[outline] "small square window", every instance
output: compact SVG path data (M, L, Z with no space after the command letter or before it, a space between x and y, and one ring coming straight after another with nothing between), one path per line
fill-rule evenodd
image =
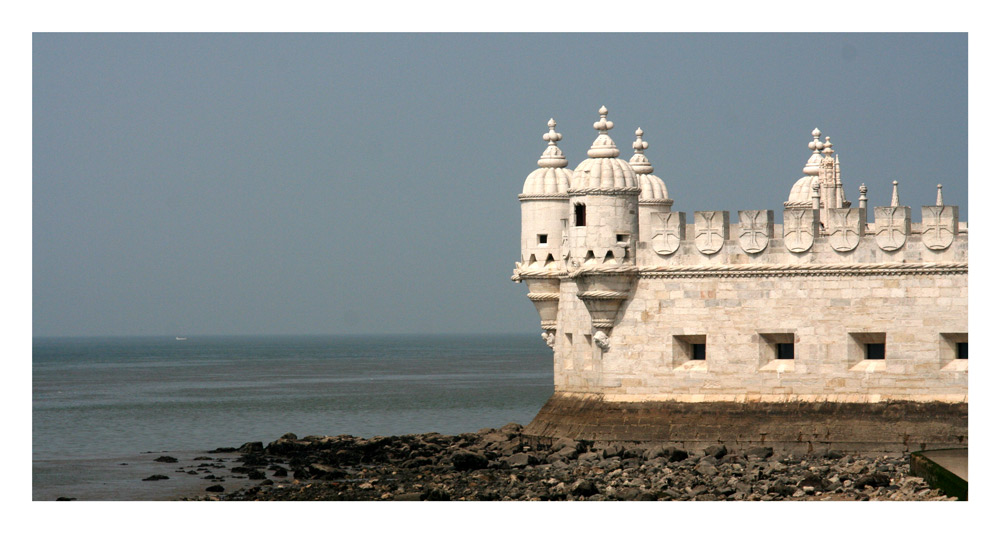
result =
M885 360L885 343L869 343L865 345L865 358L871 360Z
M968 358L968 342L957 342L956 344L957 350L956 359L960 359L967 360Z
M538 234L537 237L538 243L539 245L543 245L547 244L547 234Z
M586 226L586 208L584 204L574 204L574 215L575 226L579 227Z
M692 343L691 346L691 360L706 360L706 345L703 343Z
M627 243L629 235L627 234L617 234L616 237L617 243L622 244Z
M778 343L775 345L776 355L776 359L785 360L790 360L794 359L794 343Z

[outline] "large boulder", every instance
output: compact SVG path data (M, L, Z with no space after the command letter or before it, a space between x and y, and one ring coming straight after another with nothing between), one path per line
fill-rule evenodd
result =
M489 462L485 456L475 453L463 451L458 451L452 455L451 460L453 467L458 471L466 471L482 469L487 467Z

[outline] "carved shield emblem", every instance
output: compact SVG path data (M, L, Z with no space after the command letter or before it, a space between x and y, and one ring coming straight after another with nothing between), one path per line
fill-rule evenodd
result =
M708 255L716 253L720 250L729 236L729 211L699 211L695 213L695 243L697 248L704 254Z
M927 247L932 250L942 250L948 248L953 241L958 229L958 206L922 206L922 219L923 231L922 240Z
M851 251L857 247L864 231L864 225L860 209L842 208L834 208L829 210L829 224L827 228L830 246L836 251L845 252Z
M668 212L666 213L653 213L652 219L653 223L652 227L653 233L651 240L652 248L656 254L664 255L669 255L675 252L678 248L680 243L685 237L685 213L681 212Z
M818 210L808 209L785 209L784 216L783 237L786 248L790 251L797 253L805 252L811 248L818 230Z
M740 225L739 242L742 249L748 253L757 253L763 251L767 246L770 239L773 235L773 222L774 216L772 210L748 210L738 212Z
M906 236L910 233L910 208L906 206L874 207L876 244L884 251L893 251L902 247L906 240Z

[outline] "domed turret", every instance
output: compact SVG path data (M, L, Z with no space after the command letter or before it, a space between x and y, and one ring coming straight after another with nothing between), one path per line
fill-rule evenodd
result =
M520 196L522 216L521 262L527 267L535 268L540 267L556 268L558 263L564 258L563 247L565 229L568 219L568 190L572 173L565 168L569 163L556 143L562 139L562 134L555 132L556 121L551 118L548 123L549 131L541 137L549 144L538 161L539 168L530 173L526 179Z
M804 176L795 183L790 191L789 198L783 205L787 208L813 208L812 192L814 188L818 186L820 190L820 220L825 226L829 217L829 210L850 207L850 202L846 201L840 176L839 156L835 156L830 137L826 137L825 142L820 140L821 131L817 128L812 131L813 140L807 145L813 152L803 169Z
M521 261L518 266L529 272L522 276L529 289L528 297L539 312L543 337L551 347L554 342L559 300L559 273L565 274L565 259L568 255L568 235L569 197L567 193L572 173L565 168L568 163L557 143L563 136L555 131L556 122L551 118L548 123L549 131L541 137L549 143L538 162L539 168L533 171L525 180L522 192L519 196L522 214Z
M570 200L573 205L573 220L572 259L581 266L604 264L635 264L635 245L638 234L638 198L640 190L635 172L628 162L617 158L620 152L607 132L613 128L613 122L607 119L608 110L603 105L599 110L600 120L594 123L594 127L599 133L588 153L589 158L580 163L574 171L569 192Z
M616 158L620 153L608 133L614 124L607 119L607 109L601 106L599 119L593 126L599 133L588 153L589 158L578 165L574 172L569 193L572 211L570 276L576 279L578 297L586 306L591 317L595 343L603 350L611 349L610 335L622 302L627 299L635 276L636 252L639 229L638 203L640 188L635 172L628 162Z

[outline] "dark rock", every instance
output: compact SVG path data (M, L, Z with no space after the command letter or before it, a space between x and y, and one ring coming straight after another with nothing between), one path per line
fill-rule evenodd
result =
M161 456L154 460L154 461L158 462L167 463L177 463L178 459L174 457L168 456Z
M272 475L276 477L284 477L288 475L288 471L284 468L279 466L278 467L273 469L273 471Z
M206 453L232 453L237 451L237 449L232 447L221 447L213 450L210 450Z
M249 454L259 454L264 452L264 447L262 442L259 441L255 442L248 442L239 447L236 451L240 453Z
M588 497L599 492L594 482L588 479L580 479L572 484L570 487L570 493L576 496Z
M55 500L58 501L76 501L77 499L78 498L63 497L59 497Z
M539 464L540 462L536 456L522 452L511 455L507 460L508 464L513 467L520 467Z
M205 490L208 492L224 492L225 488L221 485L214 485L207 487Z
M280 439L293 440L298 440L298 437L293 433L289 432L281 436Z
M347 478L347 472L324 464L316 463L308 465L306 472L310 478L325 480L335 480Z
M393 499L396 501L421 501L422 493L420 492L409 492L395 495Z
M722 459L728 452L728 451L725 445L720 444L718 445L712 445L705 448L704 453L707 456L713 457L716 459Z
M212 457L208 456L198 456L191 459L194 461L210 461L214 460Z
M170 478L168 476L156 474L143 479L143 481L150 481L165 480Z
M797 489L795 487L779 481L771 484L767 489L767 493L773 493L785 497L793 495Z
M450 494L446 491L439 488L431 488L424 491L421 495L421 499L427 501L451 501Z
M265 486L274 485L274 481L269 479L265 479L258 485Z
M247 477L251 480L262 480L267 478L264 472L259 470L254 470L250 472L249 471Z
M748 458L770 458L773 454L773 449L770 447L754 447L747 450L746 454Z
M827 450L822 456L823 458L836 460L840 459L844 457L844 453L834 450Z
M890 484L890 478L882 472L875 472L873 473L862 477L855 482L855 486L859 488L871 487L875 488L882 487L888 487Z
M718 469L714 466L706 462L701 462L703 463L699 463L697 467L695 467L694 471L703 476L710 477L714 476L718 473Z
M462 451L458 451L452 455L451 460L454 469L460 471L466 471L482 469L487 467L489 461L482 455L470 452Z

